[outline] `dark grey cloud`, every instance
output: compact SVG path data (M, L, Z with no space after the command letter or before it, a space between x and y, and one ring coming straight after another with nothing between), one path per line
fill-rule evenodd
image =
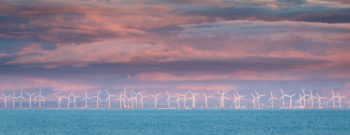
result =
M209 17L213 19L218 18L223 18L229 20L234 20L238 19L243 20L247 19L252 20L280 21L282 20L299 21L321 22L332 23L343 23L350 22L350 14L347 14L350 12L350 8L336 8L321 6L297 6L289 7L278 9L273 9L265 7L257 6L246 6L242 7L236 6L231 7L223 8L214 8L210 7L202 8L185 8L184 11L187 14L201 15Z
M291 6L285 6L278 9L274 9L264 6L235 1L233 6L229 7L207 6L203 5L199 6L188 6L184 4L174 4L167 2L152 1L149 5L145 4L144 7L151 6L156 3L160 3L161 6L169 8L168 12L159 12L153 8L137 9L129 11L133 9L120 9L112 6L104 10L105 6L82 3L57 2L53 3L36 1L30 4L26 4L13 2L1 2L0 11L0 39L14 39L23 41L36 42L67 43L82 43L114 39L122 39L146 37L140 33L147 32L157 32L161 34L172 34L167 32L172 32L182 24L194 24L212 22L219 20L256 20L279 21L285 20L298 21L323 22L330 23L345 23L350 22L349 8L335 8L323 6L317 6L303 5L306 0L297 0L293 1L279 0L276 4L291 3L295 5ZM125 19L134 17L138 18L152 15L152 19L147 18L139 20L151 20L155 17L160 17L149 24L153 24L165 20L172 20L173 17L178 18L186 18L203 17L203 20L191 21L178 20L170 21L165 25L155 25L150 28L145 28L143 24L149 21L141 21L137 24L129 26L125 24L132 24L134 19L124 22ZM113 24L118 27L113 30L112 28L104 28L105 23L115 19ZM191 0L179 0L174 3L198 3L201 1ZM91 14L97 15L95 22L85 18ZM165 13L171 17L162 18ZM146 13L142 14L144 9L148 9ZM109 13L107 10L114 10ZM103 18L107 20L98 20ZM123 24L118 23L123 22Z
M66 66L54 68L27 67L23 67L20 65L8 65L2 64L0 67L0 74L4 75L13 76L19 76L38 77L42 76L49 77L71 77L92 76L96 75L109 76L109 75L123 77L127 77L127 75L135 75L139 73L153 73L162 72L180 74L219 74L221 75L238 71L246 71L269 72L275 72L292 70L296 69L301 70L307 70L311 66L316 66L331 63L325 60L309 59L283 58L275 58L253 57L246 57L242 58L223 60L199 60L183 61L163 62L151 63L153 62L131 63L109 64L97 64L91 65L87 67L74 67Z
M300 5L307 3L307 0L276 0L277 3L283 4L287 4Z

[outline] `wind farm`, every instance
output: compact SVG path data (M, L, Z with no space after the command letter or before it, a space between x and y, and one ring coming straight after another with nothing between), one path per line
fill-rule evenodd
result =
M0 135L230 135L350 135L350 0L0 0Z
M24 91L28 95L23 95L23 90L20 90L18 95L14 90L10 96L2 92L2 98L3 104L0 109L8 109L9 102L8 101L10 98L12 109L93 109L109 109L132 110L154 109L185 110L183 109L198 110L216 109L225 110L238 110L242 109L257 110L263 109L266 110L288 110L292 109L296 110L315 109L348 109L350 97L343 96L338 92L331 90L328 91L328 96L324 94L321 96L317 91L315 95L314 92L310 90L306 93L304 89L288 94L283 89L272 91L259 92L256 90L245 92L250 93L251 97L247 97L239 93L238 90L227 90L214 93L211 91L204 92L190 91L183 91L183 93L171 93L167 91L147 94L146 91L137 90L124 88L120 90L98 90L97 93L89 93L87 90L75 92L81 94L81 95L70 92L64 96L60 96L56 93L52 93L45 95L42 94L42 90L38 90L35 92ZM67 103L63 108L62 102ZM32 98L34 98L34 104L32 104ZM226 93L233 93L231 95ZM95 96L88 96L90 95L97 95Z

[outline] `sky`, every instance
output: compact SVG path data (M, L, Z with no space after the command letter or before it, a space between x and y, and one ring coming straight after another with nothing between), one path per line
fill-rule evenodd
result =
M117 91L123 88L131 88L151 93L158 91L164 91L177 92L189 90L194 91L209 91L238 90L243 93L255 90L263 92L276 91L283 87L287 92L294 91L299 91L303 88L326 94L331 88L350 97L350 0L191 0L11 0L0 0L0 91L25 90L33 90L42 89L48 93L64 93L86 90L95 91L108 89Z

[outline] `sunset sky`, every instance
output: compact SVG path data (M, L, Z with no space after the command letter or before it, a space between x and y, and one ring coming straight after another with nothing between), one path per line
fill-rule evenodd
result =
M87 90L131 88L147 91L162 91L199 90L216 91L237 89L243 92L255 90L262 91L277 91L281 88L292 91L298 91L302 88L311 89L315 91L324 91L332 89L350 96L350 0L188 0L0 0L0 91L27 89L41 89L53 92L61 92Z

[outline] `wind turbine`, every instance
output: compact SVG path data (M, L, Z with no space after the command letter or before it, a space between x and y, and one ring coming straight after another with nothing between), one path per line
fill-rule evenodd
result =
M341 109L342 107L342 103L341 101L343 98L347 98L343 96L338 95L340 94L338 93L337 92L338 102L338 108Z
M270 98L267 100L271 102L271 108L274 109L274 100L278 100L278 98L274 97L272 91L270 91Z
M322 104L321 100L324 99L325 99L325 97L321 97L318 92L317 94L316 92L316 97L318 101L318 109L322 109L323 107L322 108Z
M280 101L281 99L282 101L282 107L280 108L285 109L285 98L286 94L285 96L283 89L280 89L281 93Z
M67 109L70 109L70 103L71 105L70 101L71 103L71 98L70 94L67 96L62 97L67 99Z
M15 102L16 96L15 95L15 91L13 91L12 94L13 95L9 97L12 99L12 109L15 109Z
M314 98L315 98L317 97L313 96L313 94L311 90L310 91L310 95L308 99L308 100L311 104L311 107L313 110L314 106Z
M300 104L299 105L299 109L303 109L303 105L302 102L303 98L300 92L299 94L299 98L300 99L296 100L296 103Z
M88 95L87 91L85 91L85 93L84 97L80 98L85 101L85 109L88 109L88 101L90 98Z
M110 93L107 89L106 91L107 95L106 102L108 102L108 109L111 109L111 97L116 95L110 94Z
M225 97L226 91L223 91L217 94L221 95L220 96L220 109L222 109L222 111L225 107L225 100L229 100L227 99L229 98Z
M148 97L146 96L145 96L140 92L137 94L140 96L141 108L142 109L144 109L144 98Z
M135 100L135 109L139 108L138 107L138 94L136 92L132 91L132 96L131 96L133 100L134 102Z
M180 94L176 93L176 101L175 101L177 104L177 109L181 108L180 107L180 103L181 97L180 99Z
M72 91L69 95L69 96L73 98L73 102L74 108L75 110L77 108L76 99L80 97L80 96L75 95Z
M304 88L302 88L302 94L303 94L301 98L302 98L303 103L302 108L305 109L306 109L306 96L311 96L307 94L306 95Z
M2 94L4 102L4 109L7 109L7 99L11 97L10 95L6 96L3 92Z
M133 100L134 102L134 100L131 94L130 93L130 97L126 97L129 104L131 103L131 107L130 105L128 105L128 109L133 109L134 107Z
M160 94L161 93L158 93L154 95L150 95L154 98L154 109L157 109L158 97Z
M166 100L168 105L168 109L170 109L171 105L171 98L174 96L170 96L170 95L167 91L166 93L167 97Z
M257 97L256 98L258 104L258 108L261 109L261 107L260 98L266 96L262 94L259 94L255 89L255 93Z
M192 93L192 109L195 109L196 107L196 101L197 103L196 96L199 94L196 93Z
M238 92L238 91L235 90L234 93L235 91L235 97L237 98L235 98L238 105L236 108L236 109L240 109L241 107L241 98L242 98L246 97L244 95L240 95Z
M186 105L187 101L187 97L191 92L188 91L186 92L182 95L183 97L184 109L188 108L187 107Z
M205 108L208 109L208 98L212 97L210 96L209 96L205 93L203 93L205 104Z
M46 100L44 96L43 97L42 92L43 91L39 90L39 94L36 96L34 98L35 101L38 101L38 108L41 109L42 109L42 102L44 102Z
M131 109L134 109L134 105L135 97L134 97L132 92L134 91L132 91L130 94L130 98L128 98L129 102L131 102Z
M20 96L16 97L20 102L20 109L23 109L22 103L25 99L23 95L23 91L21 89L20 94Z
M120 107L121 110L123 108L122 104L124 100L123 97L124 96L122 91L121 91L119 96L117 100L118 100L120 104L119 108ZM125 108L125 104L124 102L124 106Z
M102 100L100 97L100 90L98 91L96 96L92 96L96 98L96 109L99 109L99 101L103 101Z
M333 103L333 109L335 109L335 101L337 97L335 94L333 88L332 91L332 97L328 100L331 100Z
M288 97L290 102L289 103L289 109L293 109L292 102L293 104L293 98L295 95L295 93L294 93L290 95L287 94L284 96Z
M61 109L61 102L64 97L65 96L59 96L55 94L55 95L57 99L58 105L58 109Z
M232 96L233 94L233 99L232 99L234 104L234 108L237 109L237 105L238 107L237 102L237 97L235 93L233 91ZM232 107L232 105L230 105L230 110Z
M124 89L123 96L123 106L125 110L126 108L126 97L127 99L126 93L126 89Z
M256 109L257 98L252 92L251 94L252 98L253 98L251 102L253 103L254 109Z
M31 93L25 92L29 97L29 109L32 109L32 97L37 93L35 92Z

